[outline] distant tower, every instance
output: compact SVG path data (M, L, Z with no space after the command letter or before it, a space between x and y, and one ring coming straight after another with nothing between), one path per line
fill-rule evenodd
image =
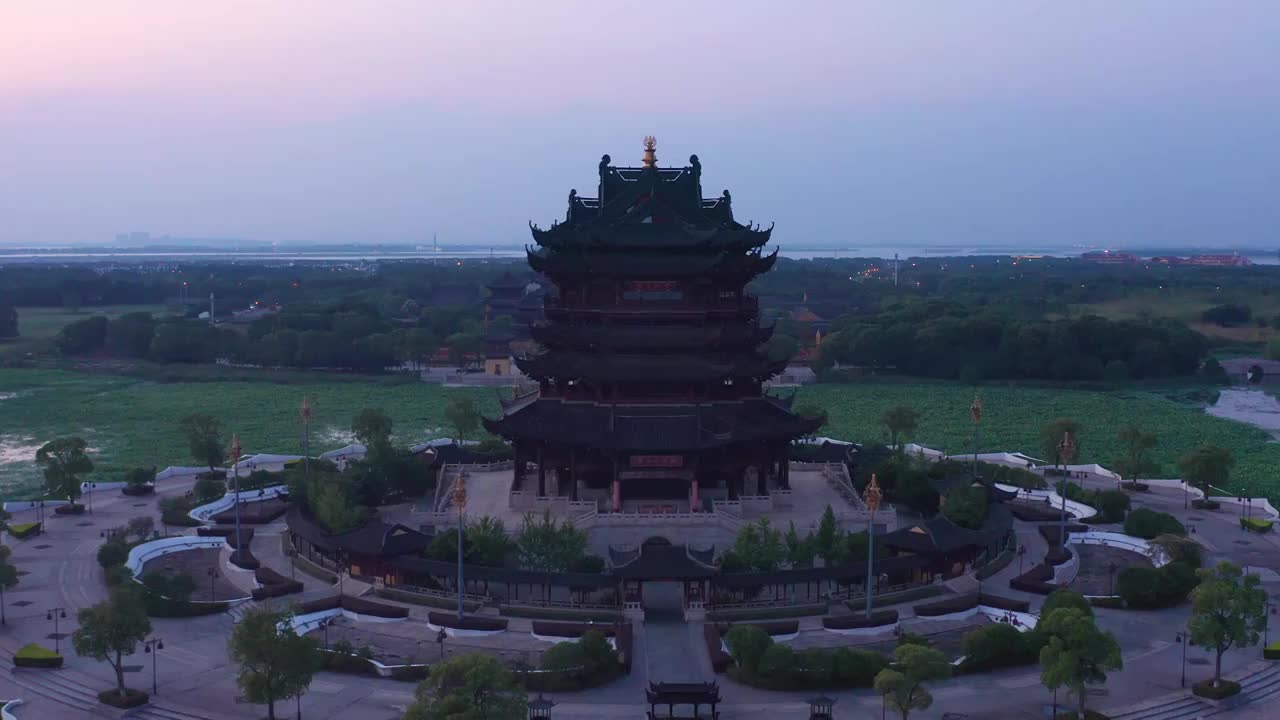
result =
M894 283L895 289L898 285L899 272L899 258L898 253L895 253L894 260L894 267L893 271Z

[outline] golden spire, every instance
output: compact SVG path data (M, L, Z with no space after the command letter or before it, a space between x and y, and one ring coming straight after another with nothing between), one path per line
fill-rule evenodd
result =
M644 139L644 146L645 152L642 163L644 168L651 168L656 166L656 138L652 136L646 136Z
M864 490L863 499L868 509L873 513L877 511L880 505L883 493L877 482L876 474L873 473L868 484Z

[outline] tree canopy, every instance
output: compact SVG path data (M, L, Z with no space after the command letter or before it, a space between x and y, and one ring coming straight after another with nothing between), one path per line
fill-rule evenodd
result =
M1157 444L1157 439L1154 434L1146 432L1135 426L1128 426L1117 432L1117 438L1124 444L1125 450L1124 456L1114 461L1117 472L1129 482L1134 482L1157 471L1159 466L1153 461L1151 453Z
M910 438L917 428L921 413L908 405L896 405L885 410L880 417L880 424L884 426L889 435L889 446L895 449L900 449L904 441Z
M1184 481L1204 491L1206 499L1210 495L1211 486L1222 487L1226 485L1231 469L1236 462L1230 450L1209 444L1199 446L1186 454L1179 459L1179 468L1182 473Z
M527 695L509 669L496 659L488 655L477 653L460 654L432 666L430 676L419 684L415 692L415 701L407 710L403 720L525 720L527 712Z
M1188 626L1191 643L1215 652L1215 668L1213 682L1215 687L1221 682L1221 658L1231 648L1251 645L1257 642L1267 622L1266 609L1267 595L1261 584L1259 576L1255 574L1243 575L1240 567L1228 561L1221 561L1216 567L1198 571L1202 581L1192 592L1192 608Z
M224 463L226 457L222 433L222 426L219 420L205 413L193 413L183 417L179 424L179 429L187 439L191 455L197 461L209 467L212 472Z
M1081 441L1082 424L1072 418L1057 418L1043 427L1041 434L1041 448L1042 458L1054 465L1063 464L1069 464L1072 459L1080 457L1082 448ZM1073 448L1071 459L1062 456L1062 444L1064 437L1069 432Z
M81 494L81 482L78 476L91 472L94 466L87 454L87 444L84 439L77 437L65 437L49 441L36 452L35 462L43 468L47 490L53 497L64 497L73 503Z
M232 660L240 666L237 676L237 683L249 701L268 705L268 719L275 720L274 702L302 694L310 684L314 675L321 667L320 652L315 640L297 635L289 622L292 614L267 608L257 608L248 612L234 628L229 643L229 653Z
M558 522L547 509L541 516L529 512L524 516L522 526L515 540L520 565L523 569L551 572L567 572L586 555L588 536L569 521Z
M138 643L142 642L152 630L138 590L121 588L113 591L107 600L91 607L80 609L77 615L79 627L72 635L73 647L78 655L108 662L116 674L118 692L121 699L126 698L123 659L136 652Z
M892 667L879 671L874 680L874 690L884 697L888 706L901 714L902 720L909 720L912 710L924 710L932 705L933 698L925 686L926 682L946 679L951 676L952 667L942 652L926 646L910 643L900 645L894 650Z
M1080 716L1085 718L1087 686L1106 683L1106 671L1120 669L1123 665L1119 644L1112 635L1099 629L1093 616L1073 607L1061 607L1050 612L1047 616L1042 613L1036 631L1047 637L1047 644L1040 650L1041 676L1042 683L1051 690L1064 686L1077 695Z

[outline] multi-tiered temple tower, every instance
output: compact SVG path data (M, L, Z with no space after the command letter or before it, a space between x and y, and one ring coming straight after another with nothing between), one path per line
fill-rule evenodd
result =
M701 197L701 167L695 155L684 169L658 168L652 138L647 138L642 168L613 167L607 154L599 164L598 197L587 198L570 191L566 219L546 230L532 228L538 248L528 250L528 264L551 280L557 290L545 301L545 321L530 328L542 351L516 360L521 370L539 383L539 390L504 404L503 418L485 421L489 430L514 441L518 489L532 483L529 467L536 464L537 494L606 496L614 511L626 500L672 499L680 509L703 510L709 497L767 494L773 488L789 488L787 464L791 440L814 430L821 422L792 414L789 402L765 396L762 384L783 369L786 361L771 361L760 351L772 329L760 327L758 300L745 292L746 283L772 266L777 255L761 253L772 232L735 221L728 190L713 200Z

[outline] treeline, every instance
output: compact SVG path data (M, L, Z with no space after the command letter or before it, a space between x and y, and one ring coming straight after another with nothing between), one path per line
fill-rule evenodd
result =
M442 347L448 347L452 360L464 365L483 352L480 307L429 308L410 315L388 318L370 303L353 302L322 306L303 306L258 319L247 325L211 325L205 320L182 318L158 318L147 312L130 313L113 319L96 315L68 324L58 336L56 346L63 355L145 359L162 363L207 363L219 360L270 367L327 368L375 372L404 362L425 363Z
M928 377L974 381L989 379L1029 379L1062 381L1143 379L1195 374L1207 354L1208 344L1204 337L1175 321L1113 321L1097 316L1058 320L1022 319L994 310L941 301L906 301L871 315L851 315L840 319L820 348L818 367L822 371L838 364L887 370Z

